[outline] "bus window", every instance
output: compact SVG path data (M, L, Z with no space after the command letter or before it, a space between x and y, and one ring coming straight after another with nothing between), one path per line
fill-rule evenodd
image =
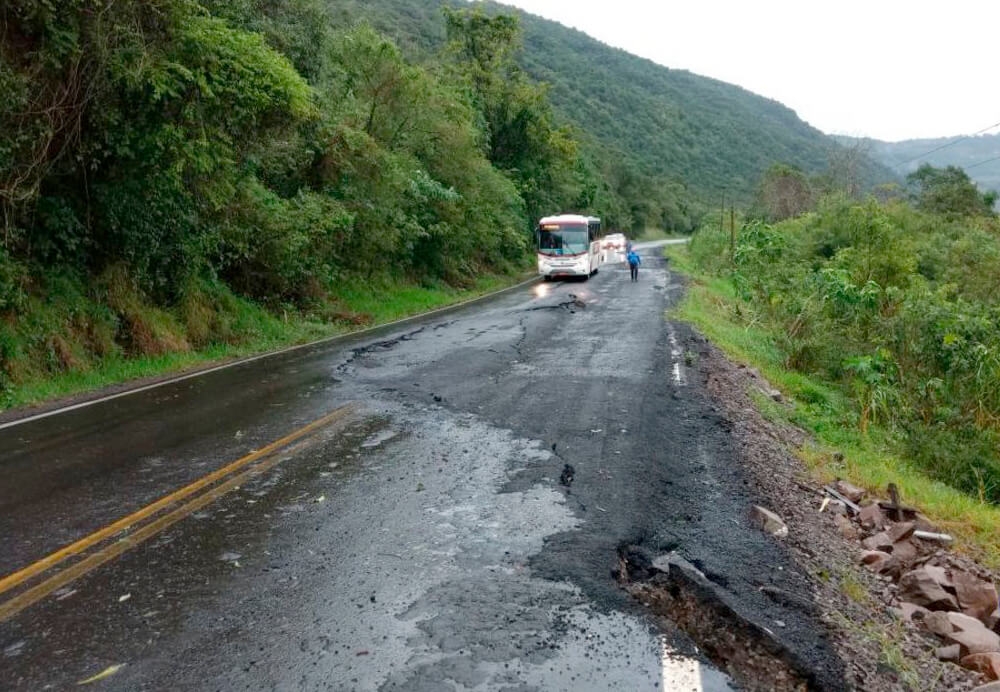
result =
M565 255L586 253L588 249L587 232L582 225L546 225L538 229L538 245L540 254L553 255Z

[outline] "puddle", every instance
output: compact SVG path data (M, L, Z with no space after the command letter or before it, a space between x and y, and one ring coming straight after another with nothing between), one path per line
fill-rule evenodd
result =
M733 684L730 678L720 671L701 662L679 653L672 647L664 636L661 645L662 690L673 690L689 692L730 692L737 689Z
M392 439L398 435L398 431L387 429L371 435L362 442L360 446L363 449L370 449L377 448L385 442Z
M686 377L684 369L681 363L683 352L678 340L673 326L668 323L668 338L670 343L671 357L673 362L672 367L673 378L675 383L681 386L686 385Z
M26 640L20 640L4 648L3 652L5 657L12 658L20 655L26 645Z

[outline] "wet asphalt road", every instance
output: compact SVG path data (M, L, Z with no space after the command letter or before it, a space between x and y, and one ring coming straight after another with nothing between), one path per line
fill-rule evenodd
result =
M654 248L646 248L639 283L620 267L606 267L588 282L544 283L382 336L307 348L0 431L0 577L6 576L343 406L344 415L301 436L269 457L275 465L71 581L0 623L0 689L63 689L104 671L108 676L91 684L102 689L561 690L727 689L725 681L680 634L664 635L620 589L612 576L620 544L638 543L664 553L674 549L740 598L749 616L775 630L835 688L838 665L810 613L770 602L759 590L765 584L808 595L809 586L777 542L750 528L745 515L750 503L727 431L692 368L700 342L688 329L665 320L664 311L681 292ZM84 559L85 551L1 594L0 605Z

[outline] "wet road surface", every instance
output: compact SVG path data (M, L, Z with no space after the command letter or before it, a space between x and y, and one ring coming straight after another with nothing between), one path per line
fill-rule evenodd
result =
M810 613L769 603L759 590L765 583L807 594L810 587L776 542L748 526L746 493L725 426L688 366L699 341L684 327L665 321L664 311L680 292L655 248L647 248L637 284L619 267L607 266L588 282L544 283L382 336L308 348L0 430L0 689L62 689L104 672L92 685L105 689L558 690L728 689L726 681L682 634L659 628L614 580L618 547L628 542L679 553L744 602L748 611L835 679L837 664Z

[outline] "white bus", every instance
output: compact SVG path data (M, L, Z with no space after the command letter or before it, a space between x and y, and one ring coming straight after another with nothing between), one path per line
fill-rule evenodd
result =
M581 276L587 278L598 271L603 261L602 244L601 220L596 217L568 214L546 217L539 221L536 234L537 248L538 271L547 280L558 277Z

